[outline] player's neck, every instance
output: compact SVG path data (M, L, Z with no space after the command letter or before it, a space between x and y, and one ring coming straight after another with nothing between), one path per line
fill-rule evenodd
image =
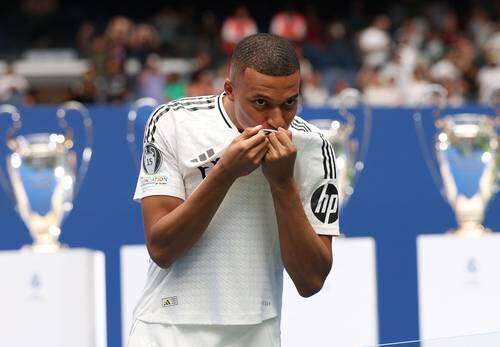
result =
M234 103L226 96L222 98L222 100L223 106L232 123L235 125L240 132L243 130L241 126L237 120L236 120L234 108Z

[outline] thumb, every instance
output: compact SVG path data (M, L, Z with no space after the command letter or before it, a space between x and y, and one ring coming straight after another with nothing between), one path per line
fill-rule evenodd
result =
M262 129L262 125L257 125L257 126L249 128L245 128L242 134L241 135L242 138L247 139L255 135L256 134Z
M281 127L280 128L279 126L278 131L283 132L291 139L292 139L292 134L290 130L285 129Z

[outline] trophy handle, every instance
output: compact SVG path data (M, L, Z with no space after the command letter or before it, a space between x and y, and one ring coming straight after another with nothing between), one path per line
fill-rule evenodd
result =
M435 163L432 159L433 158L432 153L428 146L428 138L426 134L422 119L422 108L429 104L429 101L438 101L433 103L435 107L432 112L435 124L439 127L441 126L440 117L441 119L442 110L446 107L447 101L447 92L445 88L438 84L431 84L423 94L417 105L417 108L413 116L418 139L425 162L431 174L434 183L444 197L444 193L442 189L443 183L437 167ZM429 99L436 95L437 99Z
M139 153L140 149L136 141L136 133L135 129L138 112L141 108L145 107L156 108L159 104L157 100L153 98L149 97L145 97L137 100L132 104L128 113L127 120L127 134L126 138L129 145L130 151L131 149L133 159L136 165L140 168L140 159L137 153Z
M372 116L371 109L364 99L362 95L357 89L351 88L346 88L338 96L339 102L336 114L340 115L345 121L346 130L344 133L345 138L343 141L346 147L347 154L352 160L353 164L352 168L346 165L346 170L353 170L353 174L348 183L349 188L354 187L361 171L364 169L364 162L368 149L370 140L372 124ZM355 106L361 107L363 111L363 131L359 138L352 138L351 136L356 126L356 116L348 109ZM340 125L340 121L328 119L311 120L312 124L317 125L321 130L320 122L324 127L328 121L330 132L335 133ZM353 191L354 190L343 188L345 194L342 206L346 205ZM328 141L333 141L333 135L328 137Z
M494 111L496 117L496 122L497 126L500 126L500 87L495 87L490 95L489 102Z
M70 149L73 145L73 129L71 128L66 120L66 115L67 111L72 110L77 111L82 117L86 137L85 142L85 146L82 153L82 161L76 177L74 192L73 196L76 197L82 182L87 172L89 163L92 157L93 131L92 120L89 111L82 103L75 101L69 101L60 105L56 113L58 118L59 126L65 131L66 137L65 145Z
M347 88L340 92L338 97L339 99L339 113L347 122L350 127L354 128L355 124L355 117L348 109L351 104L353 99L357 105L361 99L361 95L357 89L351 88Z
M500 137L498 134L500 134L500 87L496 87L492 92L489 100L492 108L493 108L495 114L494 123L494 124L497 134L497 137L500 143ZM497 169L497 175L496 180L497 188L497 190L500 185L500 154L497 154L497 163L496 161Z
M372 123L372 114L370 106L365 102L362 93L358 90L354 88L345 88L339 95L339 114L344 117L352 129L354 130L356 117L349 110L349 105L353 105L350 101L354 100L358 106L359 104L363 110L364 117L363 122L363 133L361 139L361 146L353 141L348 145L356 147L355 152L355 165L356 174L353 178L353 186L360 171L362 171L364 167L364 162L368 149L371 135Z
M8 129L6 137L7 137L7 145L13 152L16 148L16 143L14 139L15 133L20 129L22 125L21 116L18 108L10 104L4 104L0 106L0 114L6 114L10 115L12 123L11 127ZM7 178L6 173L2 169L0 164L0 184L4 189L7 194L14 203L15 201L14 194Z

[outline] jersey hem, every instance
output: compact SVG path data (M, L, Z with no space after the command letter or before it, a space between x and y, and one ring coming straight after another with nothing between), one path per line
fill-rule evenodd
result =
M313 224L313 229L315 230L316 234L323 235L329 235L336 236L340 235L340 231L338 227L333 227L323 226L314 226Z
M162 315L162 317L154 317L157 315L149 314L139 316L135 319L148 323L171 324L193 324L216 325L251 325L258 324L266 320L279 316L278 312L270 312L266 314L242 314L238 315L228 314L229 315L220 314L215 317L210 318L205 315L197 315L179 314L170 316Z
M180 190L176 190L171 188L169 189L148 189L146 192L142 193L136 193L132 199L136 202L140 202L142 198L144 198L150 196L160 195L163 196L171 196L179 198L183 200L185 200L185 196L184 192L180 192Z

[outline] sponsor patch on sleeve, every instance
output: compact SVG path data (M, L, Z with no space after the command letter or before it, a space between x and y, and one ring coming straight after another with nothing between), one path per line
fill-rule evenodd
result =
M140 177L140 184L142 191L146 190L151 187L155 186L159 186L166 185L168 180L166 175L156 175L154 176L148 176Z
M339 200L339 196L337 187L332 183L327 183L320 186L316 189L312 195L311 200L311 208L312 212L316 217L319 220L323 223L328 224L332 224L338 220Z

